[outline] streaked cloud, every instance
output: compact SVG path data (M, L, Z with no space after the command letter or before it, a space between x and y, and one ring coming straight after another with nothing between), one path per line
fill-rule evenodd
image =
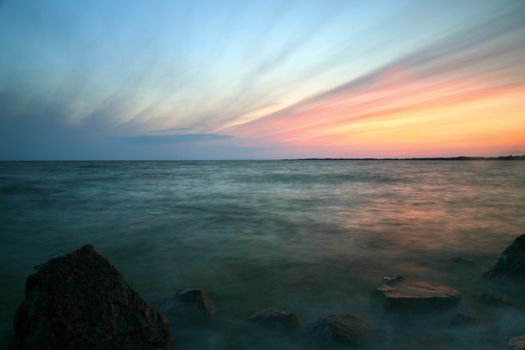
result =
M145 158L200 158L354 156L394 156L517 153L525 151L524 127L525 43L525 4L520 0L484 1L370 1L365 3L332 1L283 1L247 2L232 1L86 2L6 0L0 8L0 48L0 158L34 157L43 158L108 157L124 158L139 154Z
M137 144L165 144L180 143L213 141L231 139L233 136L218 134L173 134L169 135L145 135L131 136L124 138L124 141Z
M522 20L525 12L522 7L519 11L505 13L452 34L357 78L252 121L224 130L238 136L264 143L278 143L288 148L310 147L317 145L330 151L344 154L349 150L368 147L376 152L382 147L382 155L402 154L406 156L412 154L421 155L421 150L439 155L443 150L440 145L427 143L464 140L464 146L460 142L455 144L456 149L446 152L479 152L471 143L476 140L483 146L481 153L494 146L494 152L511 151L521 151L525 149L525 115L522 111L525 99L525 27ZM399 143L406 143L408 133L421 135L407 149L399 148ZM490 144L496 139L505 140L502 144ZM487 126L494 132L487 135Z

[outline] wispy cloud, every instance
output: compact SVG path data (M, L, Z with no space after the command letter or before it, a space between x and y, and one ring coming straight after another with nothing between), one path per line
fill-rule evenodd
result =
M96 151L122 155L139 154L155 159L155 152L165 152L166 157L220 155L264 157L381 155L394 156L416 151L435 155L455 148L466 154L525 147L523 104L525 73L525 6L521 0L481 1L390 1L372 0L367 2L285 1L276 0L246 3L218 3L214 1L154 3L139 0L123 8L119 3L78 0L75 4L48 2L44 5L21 1L5 0L0 10L0 31L10 34L0 37L0 73L0 156L41 152L85 155Z
M173 134L169 135L145 135L129 136L122 139L126 142L137 144L167 144L180 143L203 142L212 141L227 140L233 138L233 137L229 135L215 134Z

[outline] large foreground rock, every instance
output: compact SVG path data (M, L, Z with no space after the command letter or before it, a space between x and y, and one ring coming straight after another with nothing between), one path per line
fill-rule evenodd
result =
M26 349L112 349L171 350L175 349L170 340L168 321L148 304L141 296L130 287L124 277L89 244L78 250L62 257L55 258L38 267L38 271L27 278L25 299L18 309L14 322L15 335L10 347L11 350Z
M328 346L357 347L368 346L374 342L378 342L378 330L375 326L365 319L358 315L329 315L318 320L311 329L311 335L314 342L321 345Z
M253 323L257 324L270 329L278 330L283 331L292 332L298 329L299 323L298 317L293 313L287 310L271 308L263 310L251 316L248 320Z
M518 278L525 282L525 233L514 240L514 242L501 253L497 258L493 266L483 274L483 277L488 278L500 277L511 278Z
M399 276L395 278L385 278L385 283L375 291L384 297L390 306L416 307L445 306L453 305L459 302L461 298L460 293L454 288L444 285L423 280L403 278Z

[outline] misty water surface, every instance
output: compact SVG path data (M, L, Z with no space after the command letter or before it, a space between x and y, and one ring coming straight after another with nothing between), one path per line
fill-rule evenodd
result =
M179 287L205 287L218 306L217 328L173 335L182 349L301 349L302 335L317 318L332 313L359 313L382 328L389 342L388 349L503 349L510 337L525 333L525 317L521 308L492 308L478 303L478 295L489 290L525 306L523 291L482 282L480 276L491 264L500 251L525 230L525 162L511 161L182 161L174 162L0 162L0 314L1 346L5 347L11 336L12 321L17 305L22 301L25 280L35 265L90 242L123 273L134 288L152 302L173 294ZM463 295L462 303L455 309L415 314L391 313L370 293L381 283L383 276L394 274L424 277L457 287ZM285 307L297 313L303 324L297 336L282 336L255 329L244 321L249 315L266 307ZM456 329L447 322L456 309L472 313L482 319L478 326ZM451 263L450 259L459 256L474 261L472 266Z

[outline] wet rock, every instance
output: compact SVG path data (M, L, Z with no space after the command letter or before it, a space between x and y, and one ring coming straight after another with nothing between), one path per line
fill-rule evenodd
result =
M89 244L80 249L64 256L52 259L45 264L39 266L37 272L28 277L26 284L25 299L17 311L14 324L15 335L10 347L11 350L26 349L139 349L143 350L164 349L175 349L170 340L169 324L166 318L153 309L141 296L130 287L124 277L103 257Z
M437 306L446 306L453 305L459 302L461 298L460 293L454 288L444 285L423 280L402 278L401 279L389 281L385 283L380 287L376 289L376 292L384 297L389 306L400 306L407 307L412 306L416 307Z
M505 278L518 279L525 282L525 233L514 240L514 242L501 253L497 258L493 266L487 271L483 275L484 278L490 278L501 277Z
M175 326L178 329L186 327L190 327L203 326L207 327L212 325L214 321L214 317L216 310L215 304L204 290L199 288L188 288L184 289L179 289L173 298L166 298L161 307L161 310L165 310L164 313L169 319L171 324Z
M405 277L401 275L397 275L398 276L385 276L384 275L383 280L386 285L390 285L395 284L402 281L404 278Z
M472 325L476 323L477 323L477 318L462 312L458 312L454 314L450 320L450 325L454 327L462 327Z
M329 315L316 321L312 328L310 333L313 341L318 344L326 346L332 346L359 347L367 345L377 341L379 333L377 328L367 320L358 315Z
M525 335L520 335L522 336L518 336L511 339L510 340L508 344L508 349L511 350L525 350Z
M488 293L482 293L479 298L480 302L487 305L494 306L511 306L514 304L506 300L501 297Z
M176 293L176 297L179 302L188 307L205 312L211 316L215 313L216 309L215 305L206 292L202 289L195 288L193 289L179 289Z
M251 316L248 321L252 322L267 328L284 331L291 332L295 331L299 325L299 321L296 315L289 311L281 309L266 309Z

